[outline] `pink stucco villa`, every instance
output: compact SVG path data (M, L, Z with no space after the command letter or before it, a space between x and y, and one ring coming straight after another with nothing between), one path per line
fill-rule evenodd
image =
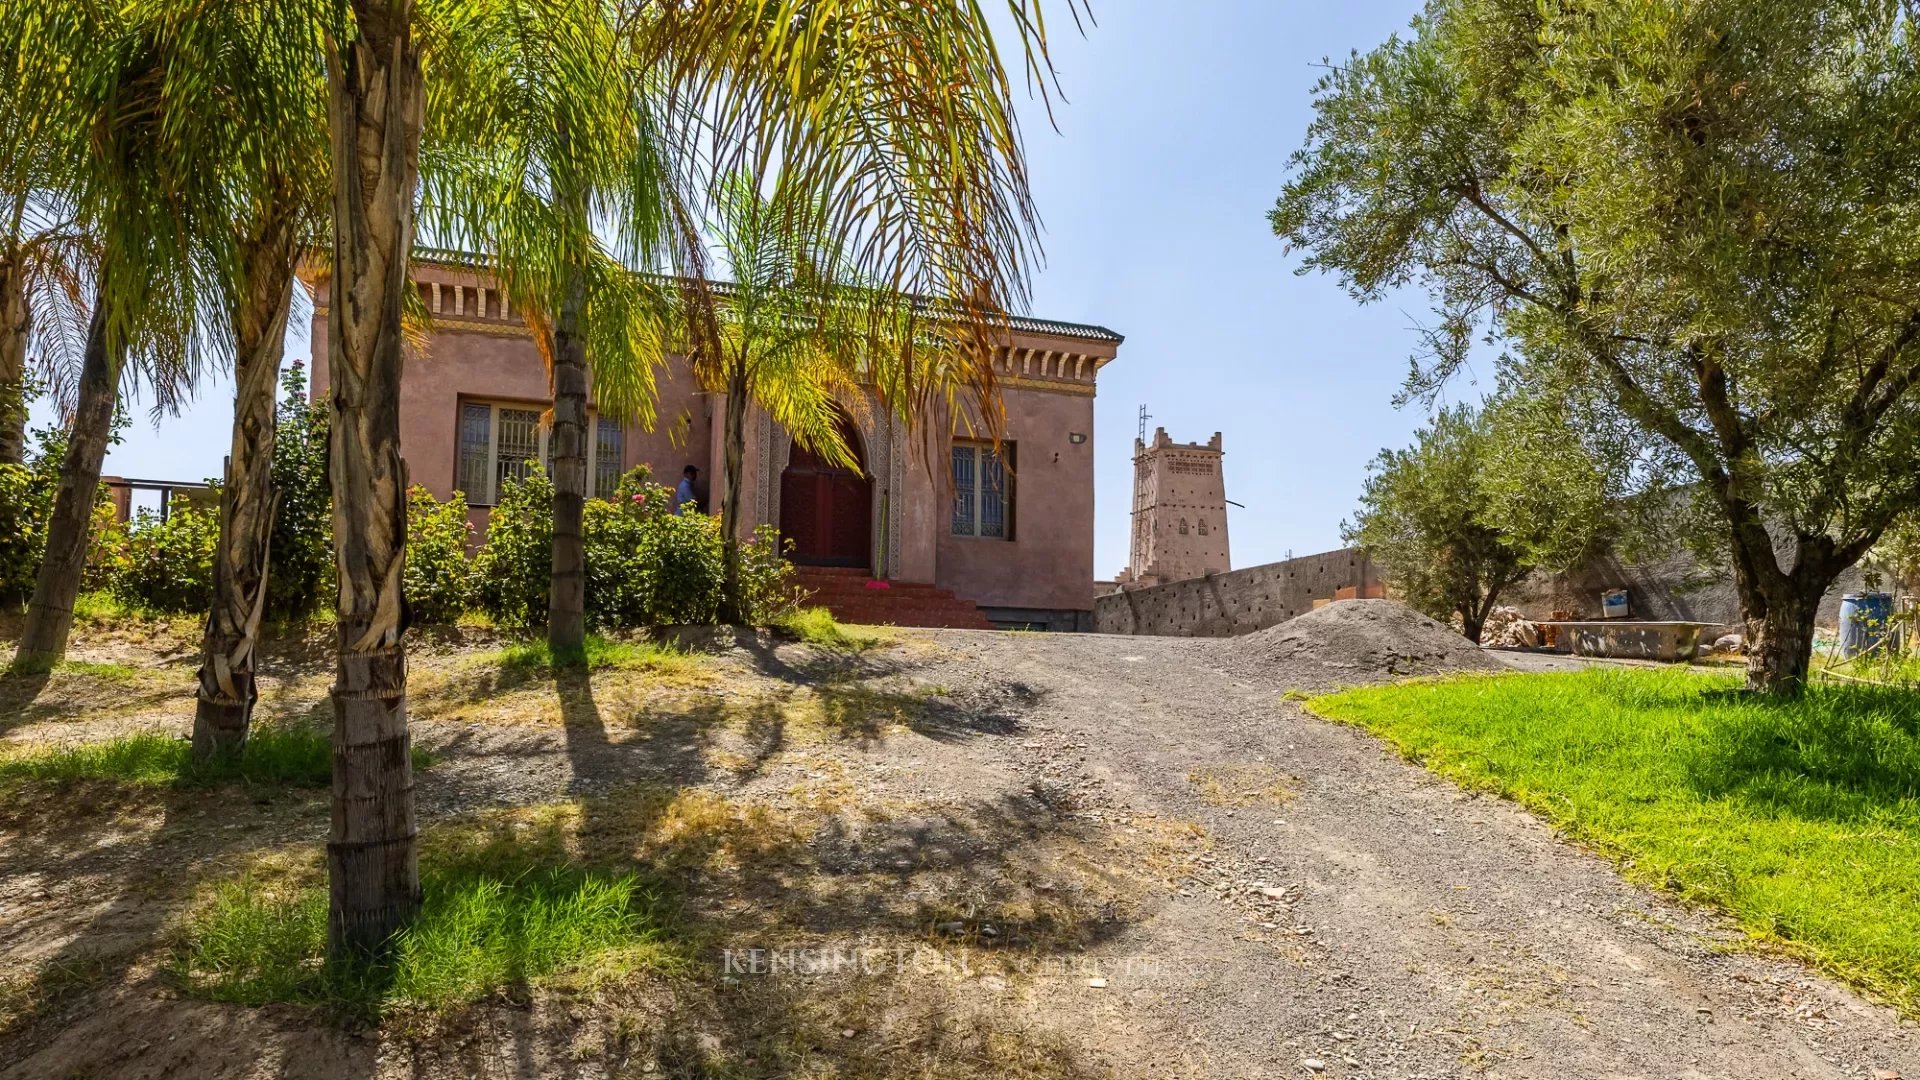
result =
M1017 626L1063 630L1091 629L1093 605L1094 471L1093 403L1099 371L1114 358L1123 338L1101 327L1017 317L995 360L1006 416L1001 446L947 431L911 436L872 410L850 410L850 426L862 467L858 472L831 467L808 454L758 410L749 415L741 532L769 523L780 528L807 585L843 619L912 625ZM425 353L409 359L402 386L402 443L412 479L443 499L461 490L481 528L503 477L525 474L545 453L541 419L550 399L545 369L528 329L476 261L446 252L424 251L413 273L434 323ZM718 398L701 391L685 364L675 362L660 374L658 421L651 430L594 417L589 460L590 493L604 496L624 469L647 463L657 481L672 486L689 463L699 468L702 491L720 488L722 410ZM305 275L314 296L312 392L317 400L327 389L328 280L318 272Z

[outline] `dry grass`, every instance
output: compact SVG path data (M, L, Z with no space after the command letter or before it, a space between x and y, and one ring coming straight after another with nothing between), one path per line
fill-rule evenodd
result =
M523 644L484 653L437 657L414 668L409 679L410 709L421 720L558 727L590 713L605 723L618 723L662 704L685 702L693 693L715 685L720 677L712 658L647 643L596 639L585 669L556 674L540 646Z
M1265 805L1281 805L1291 800L1297 792L1298 778L1264 764L1231 764L1205 767L1188 772L1187 779L1209 805L1224 807L1247 807Z
M303 976L318 969L325 875L319 843L284 844L326 813L314 798L249 812L244 792L165 793L125 809L146 817L109 824L105 803L76 843L97 841L110 827L130 857L190 865L145 905L151 920L125 937L139 964L66 962L23 976L0 977L0 1024L50 1022L73 997L169 962L179 984L233 1000L292 1000L384 1016L382 1034L418 1037L426 1055L464 1061L475 1031L502 1030L500 1010L512 1010L543 1063L594 1060L610 1075L742 1078L1018 1077L1059 1080L1107 1075L1038 1017L1063 1015L1035 1005L1051 984L1036 961L1076 962L1146 916L1188 860L1195 827L1145 818L1093 823L1013 791L969 801L911 798L869 783L872 745L896 740L972 738L968 719L994 710L876 672L898 671L925 642L907 636L856 650L888 649L881 663L827 647L782 652L801 677L763 675L744 654L704 656L621 650L585 671L557 672L524 649L475 653L466 638L426 643L413 654L410 707L418 720L549 725L599 723L614 743L643 738L697 747L722 787L647 785L596 798L488 810L424 828L422 866L441 904L396 998L377 988L324 988ZM46 732L98 737L76 720L132 691L153 696L142 713L192 714L192 657L157 665L151 645L107 646L50 675L40 690ZM728 979L721 960L727 948L882 948L933 960L933 966L823 979L786 975ZM327 708L326 649L279 661L263 684L262 719L309 720ZM63 860L44 813L8 840L34 843L38 862ZM221 972L290 972L285 981L224 978ZM267 827L226 831L238 815L271 819ZM72 789L57 804L70 813L83 792ZM442 768L474 767L456 754Z

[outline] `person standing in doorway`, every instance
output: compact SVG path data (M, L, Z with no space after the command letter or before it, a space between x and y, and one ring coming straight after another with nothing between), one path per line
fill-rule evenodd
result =
M700 469L690 464L684 467L682 476L675 490L672 510L676 513L689 512L699 512L700 506L696 487Z

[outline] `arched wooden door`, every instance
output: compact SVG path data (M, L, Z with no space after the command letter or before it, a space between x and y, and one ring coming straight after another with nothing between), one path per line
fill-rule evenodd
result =
M829 463L796 444L781 478L780 530L783 537L792 543L791 558L796 564L869 567L871 558L872 481L865 475L863 446L858 433L850 423L842 421L841 436L863 468L859 472Z

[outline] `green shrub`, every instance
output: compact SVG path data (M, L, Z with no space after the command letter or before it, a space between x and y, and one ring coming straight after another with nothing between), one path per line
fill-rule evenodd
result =
M777 530L770 526L760 526L751 540L741 546L741 582L746 615L750 623L763 626L776 625L797 609L797 598L792 584L793 566L785 557L783 544Z
M637 582L644 601L634 625L712 623L718 610L723 574L718 518L703 514L648 512L638 546L630 551L618 571Z
M211 604L214 557L219 533L218 510L201 509L193 500L176 496L164 518L142 511L118 535L100 541L107 554L108 591L124 605L157 613L182 614L207 611Z
M53 492L44 475L22 465L0 464L0 601L11 607L22 605L30 598L45 547L45 529Z
M649 483L650 470L640 465L620 477L613 500L590 500L583 513L583 538L587 561L586 603L590 620L598 627L630 627L648 624L652 597L651 578L633 572L636 554L642 548L651 518L666 512L672 501L668 490Z
M724 574L722 533L718 518L700 513L673 514L669 489L650 483L647 468L640 465L623 475L611 500L589 500L583 512L587 620L596 629L711 623L718 615ZM499 504L492 510L486 542L472 563L476 607L502 627L526 629L545 625L551 570L552 485L538 472L523 481L505 483ZM781 555L775 532L764 528L742 547L742 577L750 619L759 623L771 623L791 606L790 566Z
M67 444L65 433L56 427L33 431L34 448L24 465L0 464L0 605L18 608L30 599L45 551L47 528ZM84 588L101 588L106 584L105 548L112 545L117 524L104 485L100 490L94 516L94 543L89 555Z
M467 608L471 593L471 567L466 548L471 528L467 515L465 496L457 491L449 501L439 502L423 486L413 485L408 492L407 550L404 571L404 591L415 622L451 625Z
M328 412L325 402L309 402L304 367L296 360L283 376L271 476L279 501L272 530L266 614L270 620L297 623L332 601L334 572L331 532L331 506L327 456Z
M507 479L502 483L498 502L490 513L486 542L472 563L475 605L501 627L523 629L544 625L547 616L551 563L553 486L544 473L537 468L524 480Z

